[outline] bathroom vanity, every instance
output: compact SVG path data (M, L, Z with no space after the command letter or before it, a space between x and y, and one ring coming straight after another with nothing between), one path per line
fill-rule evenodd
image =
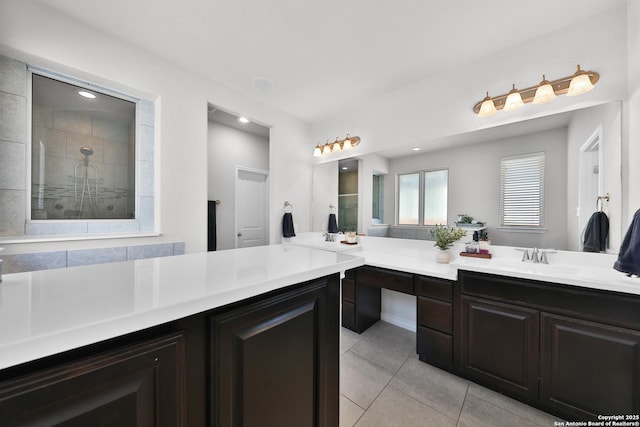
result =
M365 258L365 265L346 272L342 287L342 325L360 334L381 318L381 290L386 289L415 296L416 312L417 353L421 360L520 400L567 420L595 420L600 415L626 415L637 417L640 413L640 282L612 269L615 256L564 252L554 253L549 265L520 262L521 253L512 248L494 247L492 260L459 257L447 265L435 264L435 254L430 243L386 238L362 237L357 253Z
M362 265L362 258L288 245L269 246L36 272L5 275L0 291L0 406L3 426L24 425L163 425L170 426L287 425L337 426L339 405L339 272Z

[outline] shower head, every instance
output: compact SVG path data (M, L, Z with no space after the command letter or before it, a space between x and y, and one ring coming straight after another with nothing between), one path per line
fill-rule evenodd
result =
M89 147L84 146L80 148L80 152L85 156L88 156L93 154L93 149Z

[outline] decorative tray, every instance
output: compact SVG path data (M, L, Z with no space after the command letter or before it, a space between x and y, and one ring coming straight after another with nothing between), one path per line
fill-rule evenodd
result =
M493 257L492 256L491 254L469 253L465 252L460 252L460 256L470 257L481 258L489 259Z

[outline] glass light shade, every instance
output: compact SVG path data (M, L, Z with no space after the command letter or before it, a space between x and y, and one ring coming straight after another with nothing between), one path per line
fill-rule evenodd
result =
M514 87L510 92L506 99L505 104L503 110L506 111L513 111L518 109L524 106L524 103L520 94Z
M548 81L543 79L536 91L534 98L532 102L535 104L544 104L552 101L557 97L552 86Z
M347 150L352 149L351 139L345 139L343 145L343 150Z
M317 145L314 150L313 155L315 157L319 157L323 154L322 153L321 149L319 145Z
M323 146L322 153L324 155L326 155L331 153L331 146L330 144L326 144Z
M586 73L578 74L581 71L578 71L577 75L572 78L567 94L567 96L574 96L581 95L590 91L595 88L589 77Z
M332 152L340 152L342 149L340 145L340 142L336 140L333 144L332 147Z
M485 99L481 105L480 109L477 116L483 118L492 116L496 114L497 110L493 101L491 98L487 98L489 99Z

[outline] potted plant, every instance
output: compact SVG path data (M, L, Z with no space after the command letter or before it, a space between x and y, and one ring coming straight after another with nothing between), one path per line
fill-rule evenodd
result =
M437 225L432 229L430 231L435 240L434 246L438 247L438 253L436 256L436 261L440 263L448 263L450 260L450 256L448 249L457 241L466 235L466 231L455 227L449 227L442 225Z

